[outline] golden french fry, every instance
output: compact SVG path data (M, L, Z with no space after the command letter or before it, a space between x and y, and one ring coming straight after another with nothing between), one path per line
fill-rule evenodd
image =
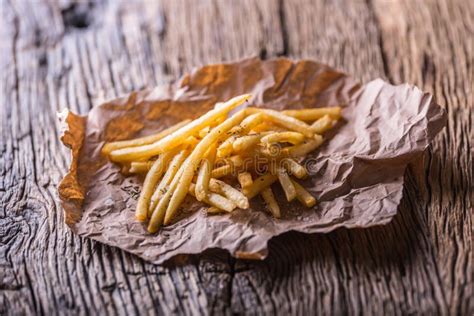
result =
M184 142L185 145L191 148L195 147L199 142L199 140L194 136L189 136Z
M222 194L225 197L236 204L239 208L243 209L247 209L249 206L249 202L246 196L236 189L224 182L216 179L211 179L209 185L209 189L213 192Z
M281 216L280 208L278 204L270 187L266 187L266 188L262 190L260 194L263 198L267 206L275 218L280 218Z
M296 191L296 197L301 203L307 207L311 207L315 205L316 204L316 200L308 191L303 188L300 184L293 180L290 181L292 181Z
M266 121L252 128L249 132L250 134L254 133L273 132L283 132L288 130L286 129L276 125L271 122Z
M248 108L249 113L256 113L260 112L264 114L265 118L267 118L275 123L288 129L294 131L299 132L307 137L313 137L314 133L309 125L293 117L289 116L277 111L268 109Z
M150 209L150 214L154 209L159 199L166 193L166 189L175 176L183 162L189 154L189 150L185 149L179 152L171 161L166 172L163 177L161 181L156 188L151 198Z
M119 141L107 143L103 146L102 151L103 154L106 155L115 150L132 147L136 147L153 143L169 135L182 127L192 121L188 119L178 123L156 134L151 135L135 139L129 140Z
M140 162L131 162L128 172L133 173L147 173L150 169L154 162L153 159L152 161Z
M138 221L145 221L148 216L148 211L150 204L150 199L154 189L157 183L163 174L165 170L167 164L171 158L174 152L168 152L160 155L158 158L153 164L146 176L144 182L143 187L138 200L136 210L136 217Z
M316 134L313 139L304 142L304 143L297 145L285 148L281 151L285 154L291 157L299 157L304 156L318 148L323 142L323 137L320 135Z
M341 113L342 109L338 106L339 107L335 107L313 108L309 109L287 110L282 112L287 115L303 121L314 121L326 115L328 115L333 119L337 120L341 117Z
M264 115L261 113L256 113L251 115L250 115L243 120L239 126L239 133L244 135L245 134L249 133L252 129L258 125L263 122Z
M206 126L206 127L200 130L198 134L199 138L203 138L208 134L210 130L210 126Z
M163 220L165 216L166 209L173 194L184 171L184 165L182 165L176 173L169 186L166 192L159 201L155 208L152 209L152 213L147 229L151 233L155 233L163 223Z
M201 165L198 174L196 182L196 199L201 202L206 196L208 192L209 182L210 180L216 154L216 145L209 147L208 153L205 158L201 161Z
M235 203L232 201L220 195L220 194L209 192L203 201L204 202L210 205L223 210L227 212L231 212L237 207ZM191 183L187 192L193 196L195 196L195 184Z
M213 215L215 214L219 214L225 212L227 212L223 210L214 206L210 206L207 210L207 214Z
M300 164L290 158L286 158L281 161L282 168L283 167L290 173L296 177L301 179L307 176L307 172L305 168Z
M219 137L243 120L247 114L245 109L238 112L210 131L210 133L204 137L195 148L189 157L190 157L189 161L184 165L185 169L176 189L171 199L165 214L165 224L169 223L174 216L179 206L187 194L189 186L193 178L195 172L201 160L207 149L217 141Z
M281 142L286 142L294 144L297 144L302 143L305 137L304 135L298 132L276 132L265 136L261 138L261 142L264 143L269 144Z
M236 138L232 145L234 151L237 152L241 152L256 145L260 142L261 137L263 136L259 134L254 134L252 135L247 135Z
M276 173L282 188L285 193L286 198L289 202L296 198L296 190L289 176L286 171L282 168L277 168Z
M212 178L219 178L223 177L232 173L234 167L230 165L226 165L219 167L212 170L211 175Z
M311 125L312 130L317 134L321 134L330 129L333 127L333 123L336 122L328 115L326 115L316 121Z
M232 152L233 148L233 142L235 141L236 137L237 136L233 135L228 138L218 147L217 152L217 157L221 158L229 156Z
M240 184L242 189L247 188L253 183L252 175L248 172L243 172L238 174L238 180Z
M243 188L243 193L248 197L246 198L250 199L254 197L259 194L262 190L268 187L272 184L277 180L277 176L274 175L270 173L267 173L255 179L251 185L246 188Z
M221 106L208 112L195 120L182 127L165 137L151 144L130 148L125 148L112 151L109 155L111 160L116 162L127 161L132 161L140 159L145 159L166 151L178 146L188 137L198 133L203 128L211 124L213 120L220 117L224 114L239 106L249 99L251 95L241 95L228 101ZM207 135L201 142L208 136Z

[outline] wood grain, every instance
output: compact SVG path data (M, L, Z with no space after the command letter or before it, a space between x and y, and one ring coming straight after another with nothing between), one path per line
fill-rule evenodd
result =
M229 314L234 313L367 314L473 314L472 200L473 196L472 142L474 138L473 119L474 4L460 1L280 1L128 1L90 2L11 0L0 3L0 114L0 314ZM269 258L262 262L235 260L222 251L211 251L199 256L181 257L164 267L154 266L124 252L74 235L65 224L56 188L69 163L68 151L59 143L56 111L67 107L82 114L104 100L135 90L174 80L192 67L254 55L264 58L282 55L298 58L313 58L353 74L365 82L380 76L396 84L410 82L432 92L448 112L449 124L422 158L412 164L406 174L406 185L399 213L390 225L364 230L339 230L327 235L286 234L271 241Z

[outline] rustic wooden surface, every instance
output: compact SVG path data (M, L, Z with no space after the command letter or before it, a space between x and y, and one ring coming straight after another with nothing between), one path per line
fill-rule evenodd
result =
M62 1L1 0L0 25L0 110L0 314L121 314L125 315L182 313L186 314L233 313L402 314L413 313L474 315L472 230L473 192L472 143L474 136L473 121L474 1L397 1L379 0L357 1L259 1L115 1L94 3ZM69 163L68 151L59 143L56 111L67 107L82 114L105 99L175 79L194 66L255 55L267 58L280 55L313 58L353 74L364 82L381 76L393 83L411 82L434 94L436 99L448 112L449 123L423 158L413 163L406 174L406 187L398 215L388 226L364 230L339 230L327 235L287 234L271 242L269 258L262 262L236 260L219 251L193 256L165 267L155 266L119 250L73 235L65 224L56 188Z

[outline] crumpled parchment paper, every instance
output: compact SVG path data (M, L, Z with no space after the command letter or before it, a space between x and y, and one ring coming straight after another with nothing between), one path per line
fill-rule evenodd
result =
M379 79L362 86L346 74L338 72L327 66L309 60L295 61L282 58L263 61L253 58L233 63L210 65L195 70L184 76L177 82L146 91L134 92L123 98L113 100L93 108L88 115L82 116L66 111L60 114L63 125L62 142L72 150L71 167L59 186L59 194L65 211L67 224L76 233L122 249L155 263L161 263L178 254L199 253L209 248L221 248L240 258L263 259L267 254L267 243L270 238L291 230L309 233L326 233L339 227L358 228L387 224L396 213L402 194L405 168L411 160L425 150L432 139L445 126L446 116L442 108L432 101L432 96L408 84L393 86ZM276 219L266 212L259 196L251 201L251 209L235 211L229 214L207 216L206 206L188 197L177 222L153 235L146 232L145 226L134 219L134 210L143 179L139 177L125 177L120 172L120 168L101 156L100 151L105 141L121 140L151 134L187 118L195 118L211 109L215 103L245 93L253 94L252 105L276 109L305 108L344 105L342 122L326 136L325 144L305 160L312 175L302 183L320 201L313 209L307 209L296 202L287 203L278 184L273 185L283 214L282 219Z

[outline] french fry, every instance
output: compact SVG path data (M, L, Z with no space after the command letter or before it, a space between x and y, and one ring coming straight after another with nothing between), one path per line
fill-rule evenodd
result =
M166 189L175 176L183 162L189 154L189 150L185 149L179 152L176 156L174 156L169 165L168 168L161 181L156 188L151 198L150 207L150 214L154 209L159 199L166 193Z
M166 192L159 201L155 208L152 209L152 214L147 228L148 232L153 233L157 232L159 228L163 223L165 215L166 209L173 194L184 171L184 166L183 164L176 173L169 186Z
M248 172L243 172L238 174L238 180L240 185L242 189L248 188L253 182L252 175Z
M232 201L220 195L220 194L209 192L203 201L204 202L212 206L227 212L231 212L237 207L235 203ZM195 184L191 183L187 192L193 196L194 196L195 192Z
M261 138L261 142L267 144L269 144L281 142L286 142L294 144L297 144L302 143L305 137L304 135L298 132L276 132L265 136Z
M211 177L214 178L221 178L232 173L234 167L230 165L226 165L219 167L212 170L211 173Z
M280 208L278 204L270 187L267 187L261 191L261 195L270 211L275 218L279 218L281 217L281 213Z
M307 174L306 168L292 159L290 158L286 158L281 161L281 165L291 174L296 177L300 179L304 178L308 175Z
M209 148L208 153L205 158L201 161L201 165L198 174L196 182L196 199L201 202L206 196L208 192L210 177L211 179L211 172L213 168L216 153L216 149L215 145Z
M249 202L246 196L236 189L222 181L215 179L211 179L209 185L209 189L213 192L222 194L225 197L236 204L239 208L243 209L247 209L249 206Z
M259 112L263 113L265 117L279 125L293 131L299 132L307 137L313 137L314 133L309 125L300 120L282 113L274 110L266 109L248 108L249 113L257 113Z
M277 168L276 173L282 188L285 193L286 198L289 202L296 198L296 190L289 176L285 170L281 168Z
M328 114L332 119L338 120L341 116L342 109L338 106L336 107L313 108L309 109L287 110L282 112L287 115L303 121L314 121Z
M233 151L237 152L241 152L246 150L256 145L261 141L262 135L258 134L253 134L251 135L246 135L236 138L232 145L233 149Z
M173 153L172 152L168 152L160 155L156 161L153 164L146 176L144 182L143 187L138 200L135 214L138 221L142 222L146 220L148 215L148 210L150 203L150 199L154 189L157 183L163 174L166 166L168 162L171 158Z
M312 130L317 134L321 134L325 132L333 127L334 120L328 115L326 115L321 118L315 121L311 126Z
M293 180L291 180L296 190L296 197L301 203L307 207L311 207L315 205L316 203L316 199L306 190L300 184Z
M207 126L205 127L199 131L198 135L200 138L204 138L209 132L210 130L210 126Z
M240 123L246 116L246 111L245 109L238 112L216 127L211 130L209 134L204 137L194 149L190 156L189 161L184 165L185 167L183 174L173 195L166 211L164 223L166 224L170 222L174 216L179 206L185 197L188 191L188 189L199 163L207 149L218 140L220 136L224 134L234 126Z
M255 179L252 184L246 188L243 188L243 193L248 197L246 198L250 199L254 197L259 194L262 190L268 187L272 184L277 180L277 176L274 175L270 173L267 173Z
M200 117L154 143L136 147L113 150L109 155L110 159L115 162L132 161L140 159L145 159L166 151L178 146L187 138L199 132L203 128L211 124L213 120L220 117L224 114L239 106L249 99L251 95L241 95L228 101L221 106L208 112ZM201 142L209 135L208 134Z
M107 143L103 146L102 151L103 155L107 155L114 150L132 147L136 147L153 143L167 136L189 123L191 120L188 119L180 122L156 134L151 135L135 139L129 140L119 141Z
M264 115L261 113L257 113L250 115L243 120L239 126L239 133L243 135L244 135L250 132L250 130L251 130L258 125L263 122Z
M137 162L133 161L135 162L131 162L128 172L136 174L141 173L147 173L150 169L154 162L155 161Z
M313 139L312 139L301 144L289 147L282 149L283 153L291 157L299 157L304 156L318 148L323 142L323 137L319 135L315 134Z
M195 147L199 142L199 140L194 136L189 136L184 142L185 145L191 148Z
M249 132L250 134L254 133L271 132L283 132L288 130L286 129L276 125L271 122L266 121L254 127Z
M232 145L236 138L236 137L237 136L233 135L228 138L218 147L217 152L217 157L221 158L229 156L232 152L233 148L233 145Z
M225 212L227 212L214 206L210 206L207 210L207 214L213 215L215 214L219 214Z

